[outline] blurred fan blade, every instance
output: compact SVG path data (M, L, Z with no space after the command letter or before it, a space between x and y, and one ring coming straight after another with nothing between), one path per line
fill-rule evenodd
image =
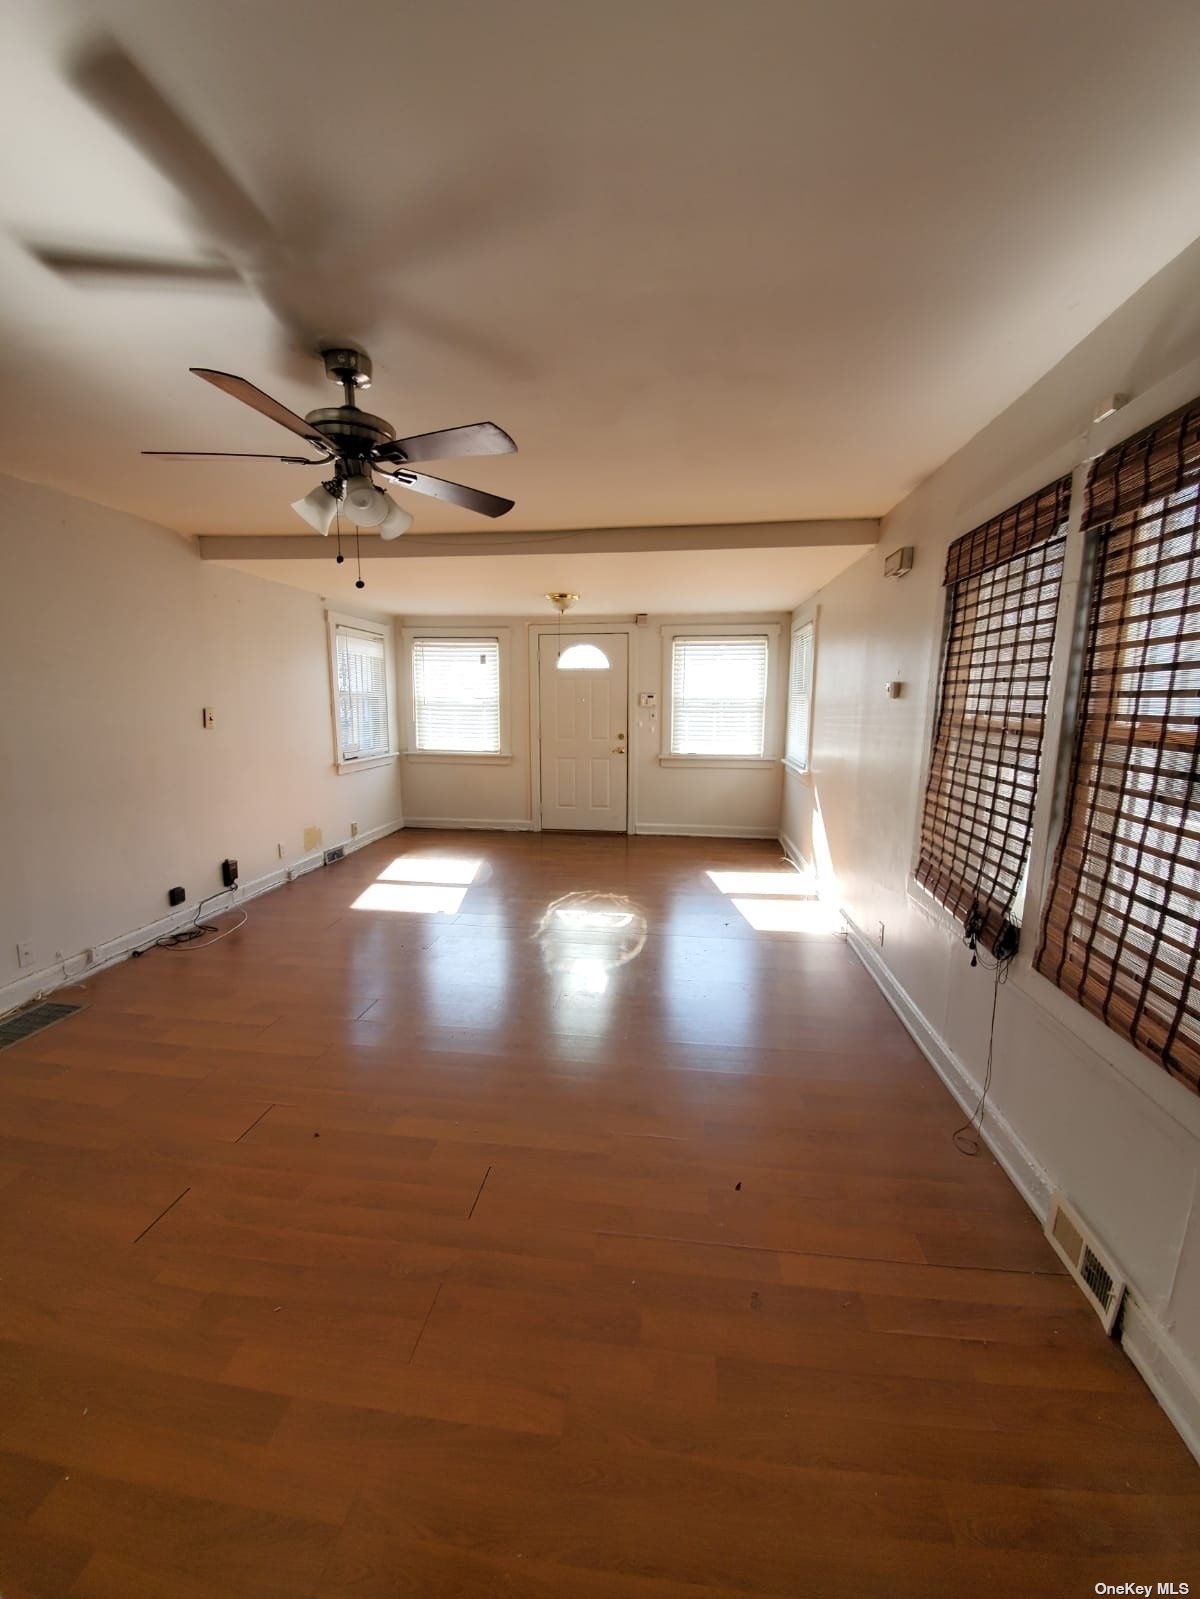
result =
M386 474L399 485L417 492L449 502L464 508L492 518L500 517L513 508L515 502L477 489L417 472L400 469Z
M71 76L81 93L178 189L216 244L242 257L258 258L273 248L274 236L271 224L197 132L168 101L137 64L113 39L103 38L94 41L73 60Z
M435 460L514 453L518 448L510 436L493 422L483 422L395 440L377 447L374 459L383 462L401 462Z
M301 457L243 452L191 452L156 450L142 450L141 455L177 461L196 459L227 459L231 458L265 460L310 466L322 466L328 464L328 458L313 460Z
M138 286L150 280L187 283L206 283L244 287L244 280L233 266L221 260L186 260L146 257L32 243L29 248L34 257L46 267L66 277L94 280L125 280Z
M228 394L303 438L329 452L334 453L332 442L301 417L243 378L211 369L191 368L189 370Z

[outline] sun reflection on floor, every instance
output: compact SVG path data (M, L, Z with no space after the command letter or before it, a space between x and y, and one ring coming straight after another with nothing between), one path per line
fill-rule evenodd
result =
M578 890L550 903L543 914L536 933L547 969L564 977L566 993L600 997L607 992L612 971L640 955L646 939L646 920L633 902L623 896Z

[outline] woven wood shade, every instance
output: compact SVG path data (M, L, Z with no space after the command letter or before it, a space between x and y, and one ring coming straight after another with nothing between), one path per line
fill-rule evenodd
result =
M955 542L948 555L946 581L951 590L945 655L915 878L962 923L973 922L985 947L996 948L1020 885L1028 850L1041 754L1070 492L1069 476L1041 490Z
M1200 411L1192 406L1115 449L1097 463L1088 514L1102 504L1122 507L1100 534L1066 813L1036 960L1038 970L1194 1091L1200 1091L1200 1003L1196 982L1200 926Z
M1088 485L1082 524L1085 529L1101 526L1179 491L1195 480L1197 459L1200 454L1200 399L1184 407L1110 450L1096 462Z
M947 552L945 584L951 585L995 567L1044 542L1061 531L1069 514L1071 478L1067 475L1033 494L953 542Z

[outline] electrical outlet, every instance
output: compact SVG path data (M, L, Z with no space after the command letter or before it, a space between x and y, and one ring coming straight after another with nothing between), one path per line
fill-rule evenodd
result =
M284 843L281 841L277 843L277 855L280 860L284 860L286 852Z
M878 924L878 942L881 948L883 947L885 942L885 925L881 920Z
M350 826L350 836L353 838L358 836L359 830L359 823L356 821L351 821Z
M203 707L202 712L202 724L205 729L212 729L215 724L215 710L211 707Z
M29 941L22 941L17 943L18 968L27 968L34 964L33 944Z

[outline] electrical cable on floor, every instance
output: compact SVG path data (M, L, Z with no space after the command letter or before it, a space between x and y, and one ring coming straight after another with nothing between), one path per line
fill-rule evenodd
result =
M994 947L995 959L990 965L985 955L982 961L984 969L993 972L993 990L987 1058L983 1083L978 1104L967 1122L953 1132L952 1139L959 1152L968 1157L977 1156L982 1148L982 1128L993 1069L995 1026L999 988L1007 981L1017 947L1015 928L1007 922ZM982 919L973 911L966 924L964 942L971 951L973 968L981 964L977 938L982 930Z
M200 921L204 906L232 891L226 888L202 900L197 907L195 917L190 925L173 933L164 935L131 952L131 958L139 958L153 948L173 949L187 947L198 949L206 948L244 926L249 914L243 910L239 922L221 931L215 924ZM214 936L205 938L206 933Z

